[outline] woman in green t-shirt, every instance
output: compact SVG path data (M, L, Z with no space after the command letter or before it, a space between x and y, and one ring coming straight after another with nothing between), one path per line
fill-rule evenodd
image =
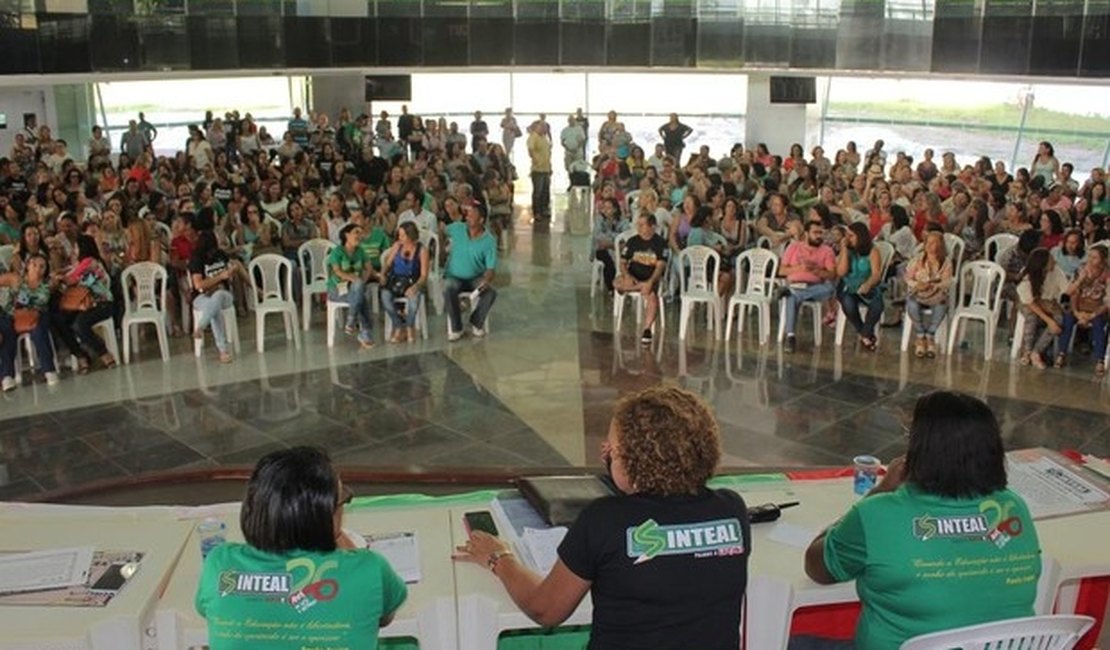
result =
M249 481L240 513L239 525L246 543L223 543L213 549L205 560L195 600L196 609L208 622L208 646L213 650L302 650L307 647L376 649L379 629L388 624L407 596L406 585L384 558L374 551L356 548L341 528L346 492L326 453L316 448L298 447L272 452L259 460Z
M1032 616L1041 568L1041 549L1032 517L1022 497L1007 488L1006 459L999 426L989 406L977 398L940 390L918 398L908 432L907 456L892 461L883 480L810 544L804 558L808 577L823 585L854 580L862 608L855 635L855 650L888 650L915 636L1003 619ZM790 650L837 647L808 636L791 639Z
M363 231L361 227L354 223L344 226L339 233L339 245L332 248L328 256L327 264L329 272L327 285L329 302L346 302L349 307L344 331L349 335L356 334L356 322L359 344L364 350L374 347L371 328L370 304L367 300L367 283L377 276L361 245Z

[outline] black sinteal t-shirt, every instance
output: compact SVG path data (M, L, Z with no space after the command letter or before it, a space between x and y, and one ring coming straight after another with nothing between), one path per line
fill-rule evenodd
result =
M592 582L593 621L589 649L656 650L735 650L739 645L739 624L751 544L746 505L740 496L729 490L705 490L697 496L655 497L638 495L610 497L593 502L579 517L558 548L559 557L574 574Z
M216 251L204 260L195 254L190 261L189 268L190 275L200 274L206 279L211 278L223 272L229 267L230 261L226 254L221 251ZM221 289L228 289L227 282L222 282L217 285L212 286L206 293L210 294Z
M628 263L629 274L638 281L647 281L655 271L656 263L663 260L666 249L666 242L657 234L653 234L652 238L647 240L638 235L631 237L625 242L623 256Z

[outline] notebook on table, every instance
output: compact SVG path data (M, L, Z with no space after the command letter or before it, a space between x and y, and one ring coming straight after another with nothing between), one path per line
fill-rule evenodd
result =
M568 476L523 477L516 480L516 487L533 508L552 526L570 526L590 503L599 498L617 495L616 491L609 482L601 477L590 475Z

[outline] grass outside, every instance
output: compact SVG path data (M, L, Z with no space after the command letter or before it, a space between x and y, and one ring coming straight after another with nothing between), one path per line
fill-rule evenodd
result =
M977 107L949 107L925 105L906 100L883 103L843 102L829 103L828 117L848 117L884 121L960 124L970 126L999 126L1017 128L1021 121L1021 110L1018 106L1001 104ZM1110 117L1071 114L1034 107L1029 113L1026 128L1030 131L1045 129L1052 130L1066 129L1077 133L1104 138L1110 135Z

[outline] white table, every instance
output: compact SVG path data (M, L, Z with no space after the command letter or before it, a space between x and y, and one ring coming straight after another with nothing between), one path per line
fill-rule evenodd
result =
M421 582L408 585L408 597L389 625L381 629L380 637L414 637L422 648L452 650L457 647L454 573L448 544L450 537L446 507L430 505L402 508L386 507L354 510L345 514L343 528L363 534L378 534L407 531L415 532L420 546ZM206 621L195 612L194 603L201 567L199 539L193 536L181 557L158 606L157 629L160 650L182 650L207 644ZM198 509L195 514L199 520L212 515L226 523L228 541L243 541L238 523L239 503L212 509Z
M0 607L0 650L155 650L153 615L161 592L189 536L193 523L176 521L169 508L140 508L128 510L108 508L71 508L17 504L0 504L0 550L37 550L88 545L100 550L131 550L144 552L139 570L105 607L46 607L14 606Z

